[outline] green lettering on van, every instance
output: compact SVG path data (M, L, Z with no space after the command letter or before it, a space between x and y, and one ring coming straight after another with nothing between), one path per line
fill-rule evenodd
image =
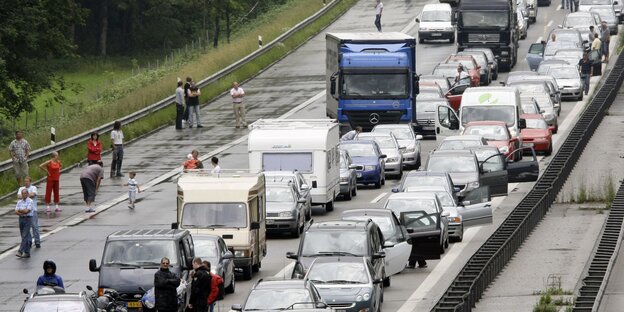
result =
M491 104L495 104L498 102L498 98L493 98L491 93L485 93L481 95L480 95L478 99L480 104L488 103Z

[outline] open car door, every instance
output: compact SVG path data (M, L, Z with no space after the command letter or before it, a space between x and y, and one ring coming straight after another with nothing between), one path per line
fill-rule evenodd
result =
M410 255L412 247L410 238L405 227L401 225L395 215L391 214L393 221L394 234L393 237L384 237L385 241L384 246L388 246L392 245L392 247L384 248L385 254L386 254L385 258L386 275L391 276L400 273L405 267Z
M517 149L514 153L518 152L521 153L526 150L530 150L529 159L524 159L518 162L507 163L508 183L530 182L538 181L539 173L539 165L535 151L532 147L522 147L521 149ZM513 152L508 157L513 157Z
M435 117L435 128L436 140L438 143L445 139L446 137L455 135L459 135L459 119L452 107L445 105L437 105Z
M412 254L416 257L420 257L424 259L441 259L441 251L440 244L442 232L440 213L430 214L424 211L407 211L400 213L400 221L405 227L410 236L412 244Z
M543 55L545 46L545 43L533 43L530 47L528 53L526 57L526 59L531 71L537 71L538 68L543 59Z
M470 85L462 84L457 84L453 82L451 82L452 87L447 91L446 95L445 95L448 101L450 106L458 113L461 103L462 96L464 92L469 86Z
M482 162L479 162L480 180L480 185L487 186L489 187L489 192L491 197L502 196L508 196L508 173L505 166L506 160L502 154L496 154L489 157Z
M457 211L462 217L462 223L464 227L476 226L493 223L491 203L489 200L489 194L488 187L480 187L468 193L457 206Z

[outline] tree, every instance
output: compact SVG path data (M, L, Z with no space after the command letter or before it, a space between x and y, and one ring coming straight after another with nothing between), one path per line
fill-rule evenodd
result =
M61 91L64 87L63 81L53 73L47 62L52 59L74 56L74 48L70 31L75 24L81 24L86 12L73 0L1 0L0 5L0 113L10 118L17 118L23 111L32 111L32 100L44 90L50 90L54 92L57 99L61 98Z

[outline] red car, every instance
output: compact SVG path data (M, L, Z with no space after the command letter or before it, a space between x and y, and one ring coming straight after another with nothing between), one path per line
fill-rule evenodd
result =
M502 154L506 157L513 153L513 157L514 161L519 161L522 156L520 153L514 153L520 146L520 140L516 137L512 137L505 122L497 121L480 121L476 122L470 122L466 125L462 134L467 135L478 135L487 140L488 145L497 147Z
M553 149L552 142L552 132L541 114L524 114L519 117L525 119L527 127L521 130L521 137L523 146L532 146L536 152L543 152L547 156L551 155Z
M446 92L445 96L448 101L450 106L456 111L458 111L460 106L462 95L463 94L453 94L453 90ZM419 83L420 87L430 87L439 86L438 82L430 81L429 80L425 81L421 80ZM441 78L447 81L446 78ZM450 83L448 86L449 86L450 89Z
M471 86L476 87L480 86L480 67L477 63L473 56L469 55L458 55L452 54L442 63L451 64L455 64L459 65L461 63L466 71L467 71L471 78Z

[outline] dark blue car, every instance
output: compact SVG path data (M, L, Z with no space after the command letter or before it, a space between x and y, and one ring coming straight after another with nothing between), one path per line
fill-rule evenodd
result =
M363 166L363 170L357 170L357 183L362 184L374 184L376 188L379 188L385 184L385 161L386 155L381 153L381 151L378 145L375 141L344 141L340 143L340 148L347 151L351 157L353 164L359 165Z

